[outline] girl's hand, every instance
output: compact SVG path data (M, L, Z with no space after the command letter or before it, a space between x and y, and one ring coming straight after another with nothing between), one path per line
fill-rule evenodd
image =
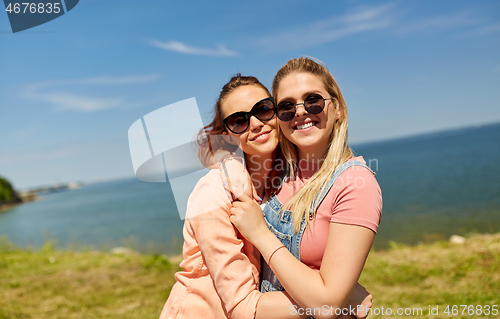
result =
M373 297L363 286L357 283L345 308L357 309L356 314L356 318L363 319L367 317L368 311L372 306L372 301Z
M244 159L233 153L231 153L223 157L220 162L220 174L225 188L232 201L235 201L242 193L258 198L255 188L253 186L251 178L245 166Z
M259 204L245 193L241 194L237 200L233 202L233 205L230 209L231 214L230 219L231 223L235 226L246 239L253 243L262 234L267 231L269 231L265 223L263 214Z

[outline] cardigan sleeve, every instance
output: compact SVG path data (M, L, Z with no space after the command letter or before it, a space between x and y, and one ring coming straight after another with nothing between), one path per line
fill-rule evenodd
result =
M197 185L190 199L187 209L203 209L203 207L218 207L205 213L199 214L191 214L191 224L202 255L208 268L216 290L227 312L229 318L254 318L257 303L260 297L257 266L252 264L249 258L244 252L253 250L243 246L250 244L241 239L236 229L230 222L230 205L218 170L214 170Z

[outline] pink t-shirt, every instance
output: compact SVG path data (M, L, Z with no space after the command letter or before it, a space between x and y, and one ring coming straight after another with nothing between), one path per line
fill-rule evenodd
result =
M311 220L302 237L300 253L302 262L311 268L319 271L324 252L326 247L330 223L336 223L361 226L370 229L376 233L381 219L382 207L382 197L380 188L373 174L367 169L361 166L354 166L345 170L336 181L317 209L315 218ZM295 180L285 183L277 195L280 202L285 203L296 191L300 190L307 181L318 169L320 165L311 163L299 161L299 173ZM349 159L354 160L367 164L361 156Z

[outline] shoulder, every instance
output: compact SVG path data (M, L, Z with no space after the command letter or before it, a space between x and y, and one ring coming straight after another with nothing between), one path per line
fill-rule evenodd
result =
M186 218L190 218L205 213L224 207L231 203L231 201L224 187L219 169L211 169L208 173L201 178L195 186L188 200L187 207Z
M381 202L382 195L380 187L372 171L365 167L360 165L354 165L342 172L335 182L332 188L335 198L336 203L347 200L351 201L354 200Z
M211 169L202 177L200 179L194 187L193 192L210 192L224 191L224 189L220 172L218 168Z
M382 192L375 176L371 170L364 166L357 163L367 164L361 156L358 157L354 157L350 160L346 162L352 164L339 175L332 187L333 202L334 206L344 202L359 202L357 201L377 203L375 206L380 206L381 211L382 199ZM355 161L357 165L353 165Z
M348 168L339 176L332 188L329 195L332 205L331 209L333 216L331 222L364 226L376 232L381 219L382 209L382 196L380 187L372 171L364 166L356 165ZM366 163L361 157L350 159L364 163Z
M356 157L353 157L344 164L344 169L338 177L334 184L334 188L338 190L342 189L373 190L378 190L380 193L380 188L376 179L373 171L367 167L365 160L360 156Z

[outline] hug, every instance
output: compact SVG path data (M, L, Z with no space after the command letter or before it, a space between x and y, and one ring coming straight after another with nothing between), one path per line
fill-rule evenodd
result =
M216 159L215 153L225 154L197 184L189 197L183 233L184 238L182 270L175 275L176 282L159 318L233 318L237 319L288 318L305 318L309 315L296 309L337 309L350 308L370 309L372 297L358 282L381 219L382 195L374 174L361 156L354 156L347 142L348 113L346 104L336 81L325 66L310 58L302 57L289 60L276 74L272 83L272 93L253 76L236 75L224 85L215 106L213 121L198 134L200 150ZM248 177L248 187L237 193L237 181ZM342 311L315 314L314 318L333 318ZM244 153L244 161L240 161L233 152L239 146ZM211 144L211 136L226 136ZM207 207L215 208L203 214L196 213ZM245 172L243 177L233 178L235 172ZM356 318L364 318L366 312L356 314Z

